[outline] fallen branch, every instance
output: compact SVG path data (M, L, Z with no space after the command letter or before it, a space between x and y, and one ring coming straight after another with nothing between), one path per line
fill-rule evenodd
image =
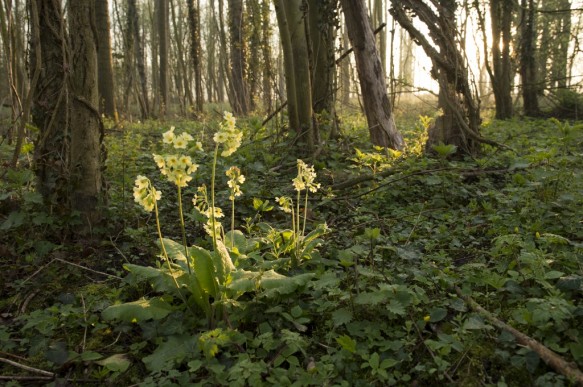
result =
M11 365L25 370L31 372L43 375L46 377L54 378L55 374L51 372L36 368L25 365L5 358L0 358L0 362L3 362Z
M536 340L508 325L496 317L491 313L482 307L474 300L469 296L464 295L459 287L454 288L459 297L463 299L466 304L473 310L483 316L495 326L512 334L516 339L519 344L526 346L539 355L542 360L556 371L567 377L577 385L583 386L583 373L579 370L575 364L568 362L559 355L555 353Z

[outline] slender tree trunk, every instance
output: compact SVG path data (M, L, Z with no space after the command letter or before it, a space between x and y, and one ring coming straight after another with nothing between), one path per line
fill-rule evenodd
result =
M522 83L523 108L525 116L536 116L540 115L537 92L537 79L535 55L535 7L534 0L521 0L521 17L520 30L521 36L519 49L520 55L520 72Z
M245 62L245 44L243 30L243 4L242 0L228 0L229 16L230 46L231 79L233 87L233 109L236 114L241 115L249 114L249 101L248 88L246 83Z
M195 91L196 99L196 110L198 114L203 112L204 96L202 84L202 63L201 56L202 52L200 34L200 16L198 0L195 5L195 0L188 0L188 21L190 36L191 58L194 70Z
M262 78L263 82L262 86L263 98L263 106L266 111L272 111L273 107L273 101L272 84L274 77L272 58L271 40L272 32L270 20L270 11L269 0L262 0L261 5L261 48L263 63L262 71L263 70Z
M285 83L288 111L288 118L290 127L294 132L300 127L298 115L298 111L296 93L296 87L292 46L285 10L283 4L284 0L274 0L275 7L278 24L283 55Z
M183 41L184 34L182 29L183 23L178 21L176 14L175 5L172 0L170 5L176 50L181 83L177 83L177 89L182 90L187 100L187 104L183 104L194 108L194 98L191 90L187 67L185 61L185 55ZM179 0L178 4L179 10L179 15L182 16L182 4ZM185 109L186 112L189 109Z
M103 130L98 109L97 59L96 40L94 21L94 0L75 0L68 3L69 34L71 45L71 74L69 81L71 92L71 108L70 135L71 139L70 176L71 210L80 212L85 227L82 233L86 234L90 233L92 228L101 220L102 188L103 181L102 170L103 160L102 156Z
M145 119L149 116L150 112L148 94L146 70L145 64L144 47L140 31L140 26L139 17L136 0L128 0L128 19L131 19L132 32L133 46L135 50L134 55L136 59L137 69L140 81L140 92L138 95L141 110L142 118Z
M110 31L111 25L109 17L109 0L95 1L95 23L97 36L98 70L98 76L99 102L100 111L108 117L117 120L117 115L114 90L114 82L111 43Z
M259 0L251 0L246 2L246 23L245 34L248 45L248 69L247 73L249 96L249 110L253 111L257 108L256 104L259 100L262 70L261 72L261 10Z
M306 32L306 15L303 10L301 0L285 0L283 3L291 45L291 52L293 63L293 68L296 96L295 94L298 118L298 126L290 128L296 131L298 138L298 143L306 145L308 154L312 154L315 149L317 139L312 122L313 115L312 104L312 95L311 78L309 60L309 50Z
M159 56L159 82L161 103L160 106L160 115L164 117L168 109L168 94L169 90L168 83L168 62L169 58L168 49L169 44L168 29L169 0L159 0L158 19Z
M67 42L65 31L64 18L60 0L30 0L31 13L38 9L38 24L32 19L31 32L31 47L36 44L35 39L40 39L41 54L35 50L31 51L30 61L35 67L40 60L42 71L33 95L32 121L39 130L35 143L34 156L34 168L37 179L37 190L43 196L45 204L50 211L60 215L68 215L70 193L67 184L70 178L69 165L70 156L69 131L69 107L68 76L70 72L64 70L69 68L69 59L67 55Z
M330 7L336 4L315 0L308 0L309 14L309 27L312 58L312 72L311 76L312 84L312 89L313 109L315 113L321 113L324 111L331 112L333 103L333 78L335 73L334 58L334 21L329 18L333 11Z
M341 95L340 99L345 106L348 106L350 102L350 90L351 86L350 65L350 60L342 60L340 67L340 73ZM341 43L342 51L347 50L350 45L346 26L344 26L342 36Z
M368 122L371 141L374 145L398 149L403 149L404 141L395 124L391 109L391 105L387 93L387 89L380 59L376 46L372 28L368 18L368 12L364 0L340 0L344 14L349 38L354 51L366 117Z

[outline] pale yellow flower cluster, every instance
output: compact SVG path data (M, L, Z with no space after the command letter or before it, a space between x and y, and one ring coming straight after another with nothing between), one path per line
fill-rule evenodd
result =
M280 209L287 213L291 213L292 211L293 206L293 202L291 198L286 196L284 197L277 197L275 198L276 202L280 205Z
M223 151L221 152L221 156L226 157L231 155L238 149L241 144L242 136L242 132L236 129L235 124L236 120L232 113L225 111L223 116L224 120L220 125L219 131L215 134L213 138L215 143L224 145Z
M189 133L184 132L179 135L174 134L175 127L173 125L168 131L163 134L163 142L166 144L172 144L175 149L186 149L189 142L193 140L193 138Z
M142 206L145 210L149 212L153 211L156 201L161 200L161 191L155 190L151 182L146 176L138 175L135 181L135 186L133 192L134 200Z
M186 187L192 179L191 175L197 170L198 164L193 163L190 156L173 154L167 155L161 155L153 154L153 158L161 172L172 183L179 187ZM178 135L174 132L175 128L171 127L167 132L163 133L163 143L172 145L176 149L186 149L189 142L193 140L192 136L185 132ZM196 147L202 149L200 142L197 142Z
M160 170L162 175L167 176L167 179L179 187L187 187L188 182L192 180L192 174L198 169L199 165L192 162L191 157L186 155L165 155L165 156L153 154L154 160Z
M201 185L203 186L198 187L197 192L193 197L192 202L195 207L201 214L207 218L206 222L203 226L208 235L213 236L213 223L212 219L213 211L213 207L209 204L209 200L206 185ZM214 206L215 229L214 234L218 238L220 238L222 225L217 219L224 217L224 214L221 208Z
M242 192L239 186L245 182L245 176L241 174L241 170L235 166L231 166L226 172L227 177L229 177L228 186L230 190L230 194L229 199L233 200L237 197L242 195Z
M296 178L292 179L293 187L294 185L295 190L299 192L306 189L312 192L316 192L320 187L320 183L314 183L315 177L316 179L316 174L313 166L308 166L305 162L300 159L297 160L298 173Z

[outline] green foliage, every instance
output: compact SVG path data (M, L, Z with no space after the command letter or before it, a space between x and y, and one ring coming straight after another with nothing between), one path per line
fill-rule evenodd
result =
M488 122L482 135L507 144L512 150L488 149L474 161L448 157L456 150L444 145L436 159L422 155L424 130L432 120L426 116L406 133L410 146L401 154L388 154L359 142L355 133L333 144L316 167L323 188L293 201L293 221L277 198L291 194L296 160L276 152L266 152L264 147L285 148L260 139L260 146L244 147L228 159L217 157L215 169L221 171L235 160L247 178L235 212L235 230L220 231L214 238L203 229L209 219L202 205L198 213L185 204L199 191L183 186L185 229L176 215L178 193L173 183L157 177L150 153L164 153L157 139L166 129L153 122L130 126L111 149L112 208L120 212L112 219L127 226L116 240L115 256L93 255L81 264L100 262L96 270L126 276L121 281L94 274L96 284L71 291L62 288L86 280L82 269L69 265L66 271L36 265L8 287L12 296L0 305L9 323L0 327L0 351L32 359L40 369L69 369L70 374L108 384L152 386L167 385L450 385L570 385L568 380L543 363L533 352L518 345L513 336L494 327L486 318L470 310L452 289L457 286L505 322L531 336L582 369L583 365L583 303L581 207L583 203L582 125L550 120ZM160 239L155 214L140 212L121 188L141 172L163 194L159 206ZM21 232L18 249L46 264L54 252L82 255L85 251L54 243L34 250ZM0 202L17 199L21 205L36 207L32 180L16 176ZM198 184L212 177L213 154L188 149L184 151L201 165L192 177ZM229 178L215 174L215 205L230 202ZM208 146L209 130L196 123L175 123L178 131L187 131ZM325 187L374 171L373 179L336 192ZM35 211L21 209L24 223L5 229L9 235L18 235ZM24 313L16 317L18 306L38 287L43 297L33 296ZM345 150L360 149L349 161ZM252 129L259 139L265 129ZM343 122L360 122L353 116ZM46 249L45 262L38 254ZM10 219L3 214L0 225Z

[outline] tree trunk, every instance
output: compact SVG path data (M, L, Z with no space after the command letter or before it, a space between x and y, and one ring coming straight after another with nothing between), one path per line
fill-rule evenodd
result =
M520 58L520 72L522 83L523 108L525 116L539 116L540 112L537 93L537 79L535 55L535 7L534 0L521 0L521 15L520 32L521 36L519 48Z
M201 56L202 52L200 34L200 15L198 1L195 5L195 0L188 0L188 21L190 36L191 58L194 70L194 75L196 103L195 107L196 113L203 113L204 96L202 84L202 63Z
M160 97L160 115L165 117L168 107L168 57L169 59L168 48L169 42L168 29L169 0L159 0L159 7L157 17L158 24L159 56L159 83L160 91L159 89Z
M488 141L479 136L479 128L481 121L479 113L479 103L471 86L468 77L467 65L457 43L457 37L455 13L456 4L454 0L441 0L438 15L427 3L413 0L392 1L391 13L402 27L411 35L412 39L420 44L431 60L433 66L431 72L432 77L439 81L439 107L444 113L436 119L428 134L427 148L430 152L434 146L442 143L456 146L461 152L472 155L478 152L480 143ZM422 33L415 27L405 11L410 8L429 30L429 34ZM427 39L426 34L432 39L433 44Z
M489 64L485 28L485 24L481 12L478 10L480 25L483 31L485 58L485 66L491 81L495 99L496 113L495 117L498 119L510 119L513 115L512 92L512 79L513 75L510 54L512 14L513 10L512 3L502 0L491 0L490 5L490 12L492 43L492 68Z
M272 35L270 21L270 11L269 0L262 0L261 7L261 47L263 63L262 73L263 86L262 84L263 100L263 106L266 111L272 111L273 107L273 102L272 83L274 76L272 60L271 37Z
M374 145L396 149L402 149L405 143L402 136L397 129L393 118L385 80L372 29L368 17L368 12L364 0L340 0L344 13L348 35L354 51L366 117L368 122L371 141Z
M102 202L102 146L104 133L98 110L97 57L94 21L94 0L76 0L68 2L69 37L71 44L70 51L72 55L70 63L71 68L69 82L71 92L70 129L70 180L71 210L80 212L85 226L81 234L88 234L100 219L100 206Z
M248 43L248 70L247 72L249 100L249 110L253 112L256 108L256 104L259 100L261 80L261 10L259 0L251 0L246 2L247 17L245 32L246 40Z
M231 77L233 96L233 111L238 115L246 115L249 111L249 98L245 70L246 65L245 56L245 44L243 32L243 4L242 0L228 0L229 18L230 44L230 55Z
M117 121L117 115L114 91L114 82L112 56L111 46L109 10L109 0L95 1L95 22L97 38L98 70L99 106L102 114Z
M291 40L285 10L283 4L284 0L274 0L276 15L278 23L278 27L280 32L280 38L283 54L285 86L288 110L288 117L290 129L295 131L300 127L297 108L296 87L293 57Z
M309 51L306 33L306 16L301 6L302 0L286 0L282 1L287 23L288 32L291 44L291 55L293 66L293 78L295 85L295 94L298 119L298 126L290 128L295 131L299 144L305 144L307 153L312 154L315 149L316 141L317 137L314 132L314 128L312 122L312 92L309 59Z
M132 29L131 32L131 39L133 38L134 57L136 58L137 69L140 80L140 93L138 93L138 98L140 105L142 119L146 119L150 113L148 95L146 70L145 65L144 48L140 32L140 27L139 18L136 0L128 0L128 20Z
M45 204L50 210L58 215L67 215L70 209L68 182L70 177L69 170L69 107L68 76L69 60L67 56L64 18L60 0L31 0L29 6L38 10L38 24L31 22L31 46L35 46L34 37L39 36L42 55L38 56L35 50L31 50L30 61L35 67L40 60L42 70L33 95L32 121L39 130L35 143L34 154L34 168L37 180L37 190L43 197Z
M185 61L185 55L183 41L184 34L183 31L183 24L181 20L179 23L176 13L174 2L171 0L170 9L171 9L172 21L174 33L174 42L175 42L178 65L180 75L179 78L181 82L177 82L176 87L183 96L181 96L181 102L185 97L187 102L182 102L183 109L185 115L188 110L186 107L194 107L194 98L191 90L188 71ZM179 0L178 5L180 18L182 19L182 4Z
M330 19L330 15L333 15L333 10L329 8L335 4L318 0L308 0L309 14L309 28L312 59L312 91L313 109L315 113L321 113L325 111L331 114L333 105L333 78L335 73L334 56L334 21Z

